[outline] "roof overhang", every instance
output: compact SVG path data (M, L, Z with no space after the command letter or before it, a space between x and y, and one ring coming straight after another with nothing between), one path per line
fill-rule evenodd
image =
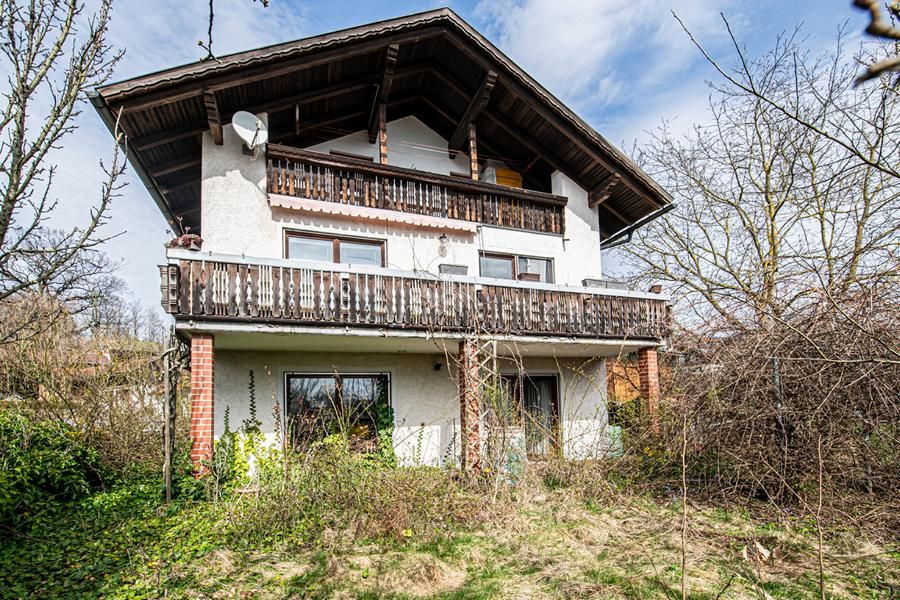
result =
M199 230L201 134L208 132L218 136L237 110L269 114L270 140L301 147L370 127L376 102L384 102L390 120L413 114L451 141L451 149L469 121L477 126L480 158L496 158L517 167L534 186L549 185L549 172L560 170L590 192L590 203L600 211L601 235L606 240L671 204L671 197L636 164L570 110L450 9L439 9L181 66L101 87L91 100L111 130L116 122L127 137L129 159L175 231L183 224ZM392 77L388 86L384 74L389 60Z

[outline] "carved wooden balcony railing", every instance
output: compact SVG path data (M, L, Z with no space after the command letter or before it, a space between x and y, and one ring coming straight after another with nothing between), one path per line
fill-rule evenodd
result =
M351 205L393 210L422 215L462 220L503 227L557 234L564 234L566 198L545 193L491 184L425 172L271 144L267 151L268 192L272 193Z
M441 332L475 332L496 334L659 339L668 335L668 312L666 300L652 295L518 282L506 284L490 279L444 275L440 277L386 269L293 261L225 259L214 257L173 260L160 267L163 308L178 319L234 321L256 323L356 326Z

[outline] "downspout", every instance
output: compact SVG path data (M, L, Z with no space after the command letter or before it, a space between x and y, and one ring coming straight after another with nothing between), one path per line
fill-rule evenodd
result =
M676 207L676 203L671 203L663 207L644 217L633 224L619 231L612 236L601 242L601 250L607 250L630 242L635 231L641 227L664 215Z
M125 151L127 159L131 164L140 179L163 214L176 236L184 233L180 222L171 209L162 193L153 179L149 174L136 153L132 152L124 140L119 146ZM97 90L88 91L88 98L115 139L116 133L116 118L103 97Z

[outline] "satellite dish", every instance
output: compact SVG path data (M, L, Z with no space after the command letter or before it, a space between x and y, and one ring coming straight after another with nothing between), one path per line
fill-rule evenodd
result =
M255 159L258 148L264 145L268 139L268 132L265 124L256 116L251 113L244 111L237 111L232 118L232 125L235 132L243 141L246 149L252 152Z

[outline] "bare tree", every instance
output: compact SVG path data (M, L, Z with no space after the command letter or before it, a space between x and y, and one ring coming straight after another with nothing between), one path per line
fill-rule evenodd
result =
M638 232L637 243L626 249L626 262L652 279L667 281L682 298L682 316L693 310L692 325L707 323L718 331L745 332L785 318L812 302L842 297L898 275L896 244L900 230L896 216L900 206L900 96L886 75L876 85L852 88L856 60L871 49L866 44L854 58L848 55L841 35L830 54L813 57L799 47L796 33L778 38L775 48L756 60L747 59L737 42L738 67L727 72L710 59L725 76L725 82L714 87L710 100L711 125L696 126L689 135L677 139L663 126L640 154L641 163L676 194L680 208Z
M105 174L98 201L85 217L85 222L67 230L54 230L47 226L58 206L53 187L55 168L50 155L77 126L76 119L88 90L107 81L122 54L111 47L106 38L112 0L103 0L97 12L85 17L83 4L77 0L34 0L30 2L0 0L1 69L8 74L2 95L5 102L0 113L0 301L5 301L26 293L39 292L88 306L91 298L91 279L105 272L109 262L96 250L105 239L100 230L107 220L108 207L123 185L118 181L124 169L124 161L117 147L109 164L102 166Z
M879 77L886 73L900 70L900 27L896 26L896 20L900 18L900 0L892 0L883 4L880 0L854 0L853 5L869 13L870 22L865 31L870 35L887 41L893 45L893 52L886 56L871 61L867 66L866 71L856 79L856 85ZM882 7L886 10L887 15L883 12ZM900 84L899 76L896 84Z

